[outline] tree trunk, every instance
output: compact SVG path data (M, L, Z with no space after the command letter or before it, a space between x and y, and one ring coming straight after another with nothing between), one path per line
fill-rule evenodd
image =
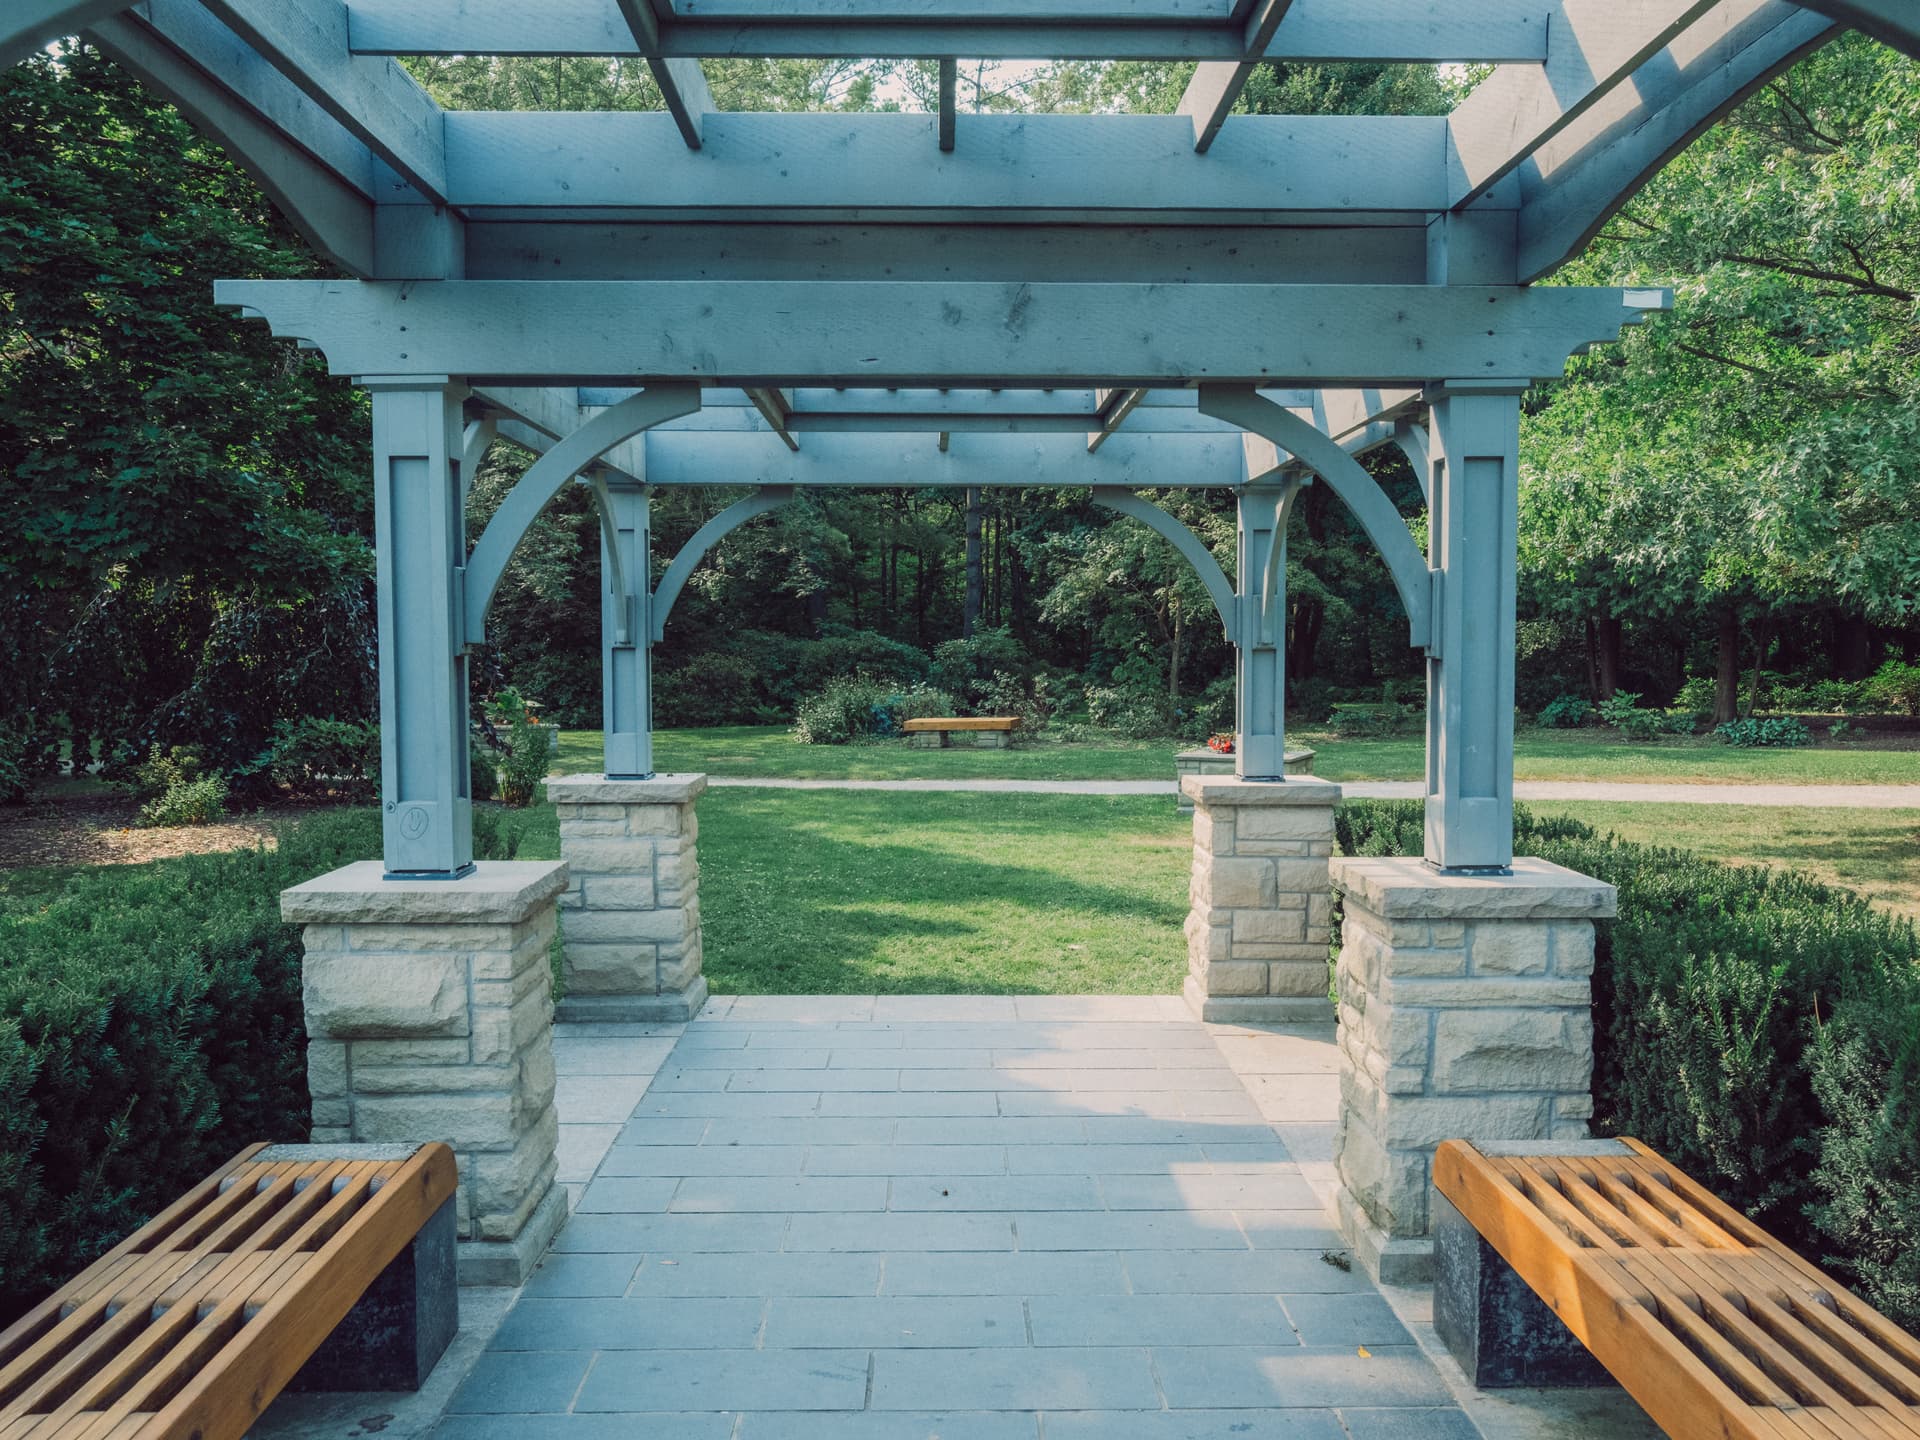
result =
M1718 619L1717 659L1713 722L1717 725L1737 719L1738 671L1740 627L1737 612L1730 602L1722 606Z
M1184 635L1184 611L1177 591L1171 599L1172 625L1169 671L1169 699L1176 708L1180 697L1180 676Z
M966 577L963 616L963 638L973 639L980 615L983 591L981 491L976 487L969 487L966 493L965 532Z
M1763 617L1756 631L1755 643L1756 649L1750 682L1746 713L1749 717L1756 713L1761 692L1763 668L1772 643L1771 622Z
M1611 698L1619 688L1622 624L1618 616L1602 615L1595 620L1593 632L1596 642L1597 690L1600 700Z

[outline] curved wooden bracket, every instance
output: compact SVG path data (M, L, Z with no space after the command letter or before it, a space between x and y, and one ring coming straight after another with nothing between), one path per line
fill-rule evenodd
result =
M652 427L700 410L700 388L692 383L650 386L596 415L541 456L508 493L472 551L466 567L465 630L469 643L477 643L483 635L486 613L510 559L541 509L578 473L608 449Z
M654 593L651 609L651 640L656 643L663 639L664 624L690 575L711 548L727 534L753 518L791 502L799 492L794 486L768 486L739 501L708 520L681 548L668 567Z
M1400 514L1374 479L1338 444L1308 422L1257 393L1252 386L1201 385L1199 411L1265 437L1319 476L1341 497L1384 558L1409 619L1412 646L1425 647L1431 639L1432 580L1426 562Z
M1414 472L1423 497L1431 504L1431 454L1428 428L1403 419L1393 428L1392 441L1406 456Z
M1207 547L1190 529L1164 510L1141 498L1132 491L1114 487L1095 487L1091 493L1094 503L1140 521L1170 542L1193 567L1207 590L1221 618L1229 643L1236 643L1235 594L1226 575Z

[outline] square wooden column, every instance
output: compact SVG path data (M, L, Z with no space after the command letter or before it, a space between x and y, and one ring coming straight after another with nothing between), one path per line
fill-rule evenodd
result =
M608 779L650 779L654 772L651 729L651 624L649 584L650 548L650 495L643 485L609 483L600 492L606 509L602 527L603 765Z
M1528 386L1517 380L1445 381L1431 390L1430 566L1436 573L1433 641L1428 651L1428 724L1426 754L1425 859L1443 871L1500 872L1512 863L1519 398Z
M460 591L464 560L462 457L465 383L445 376L359 377L372 396L382 763L383 857L389 878L454 879L473 870L467 662Z
M1291 476L1272 482L1247 484L1238 494L1237 636L1235 649L1237 669L1235 775L1241 779L1279 780L1285 777L1285 655L1286 533L1294 499L1303 481Z

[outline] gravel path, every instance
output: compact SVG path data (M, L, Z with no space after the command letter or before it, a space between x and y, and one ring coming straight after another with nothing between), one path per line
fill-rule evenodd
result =
M1569 782L1517 781L1515 797L1523 801L1596 801L1883 809L1920 807L1920 785L1873 785ZM969 792L1099 795L1172 795L1174 782L1152 780L1066 781L963 779L856 780L711 777L709 784L716 787L899 792ZM1340 782L1343 795L1349 798L1420 798L1424 787L1418 781Z

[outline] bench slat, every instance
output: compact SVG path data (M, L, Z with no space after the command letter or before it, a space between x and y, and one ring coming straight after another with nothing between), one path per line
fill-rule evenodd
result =
M904 722L902 729L904 733L924 733L942 731L1012 731L1020 726L1019 716L1007 717L955 717L910 719Z
M253 1160L263 1147L248 1148L0 1335L0 1440L237 1440L353 1307L358 1298L453 1194L458 1177L450 1149L429 1144L403 1160Z
M1435 1155L1434 1184L1668 1434L1799 1440L1920 1440L1920 1344L1638 1141L1626 1156L1483 1156L1466 1142L1448 1141Z

